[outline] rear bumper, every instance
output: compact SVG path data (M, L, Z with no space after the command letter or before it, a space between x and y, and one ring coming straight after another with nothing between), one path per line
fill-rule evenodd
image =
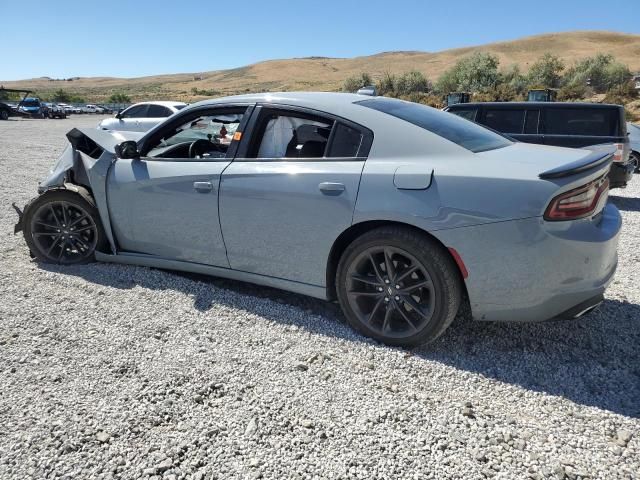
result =
M610 171L608 176L610 183L610 188L619 188L626 187L627 183L631 180L635 169L635 165L633 162L629 162L625 164L619 163L612 163Z
M573 309L583 306L582 311L590 307L589 303L602 296L606 288L612 280L617 267L617 246L621 223L620 215L615 205L607 204L598 219L569 222L546 222L540 218L534 218L445 231L435 232L445 245L453 247L460 253L469 273L466 283L474 319L492 321L542 321L574 313Z

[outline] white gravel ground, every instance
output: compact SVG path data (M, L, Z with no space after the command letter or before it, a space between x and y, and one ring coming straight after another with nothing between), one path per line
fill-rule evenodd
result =
M12 200L24 205L65 144L64 134L73 126L95 126L100 116L75 116L66 120L14 120L0 123L0 479L134 479L326 478L477 479L565 478L640 479L640 177L626 189L611 192L624 217L618 273L600 310L579 321L536 324L484 324L459 318L436 344L410 352L381 346L353 333L344 323L335 306L295 295L236 282L181 275L143 268L102 264L65 268L39 265L30 259L21 235L13 236Z

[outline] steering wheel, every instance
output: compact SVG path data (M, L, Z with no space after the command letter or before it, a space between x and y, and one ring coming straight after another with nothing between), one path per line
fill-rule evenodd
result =
M189 158L194 158L212 150L218 151L222 153L226 153L221 147L221 145L212 142L208 140L202 139L198 139L191 143L189 147Z

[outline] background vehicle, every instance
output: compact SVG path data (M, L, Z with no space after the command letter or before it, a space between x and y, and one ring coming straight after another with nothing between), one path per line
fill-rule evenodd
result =
M462 103L468 103L470 100L470 93L466 92L452 92L447 95L446 101L446 105L452 105Z
M96 105L90 104L88 104L83 107L82 108L82 112L85 113L91 113L100 114L104 113L104 109L103 108Z
M15 231L23 230L29 248L40 261L68 264L99 260L203 273L259 283L325 299L337 299L352 326L367 335L393 345L412 345L437 338L453 320L465 290L474 318L482 320L542 320L558 316L575 318L597 306L616 269L621 216L613 204L607 204L608 184L606 177L614 150L595 152L516 143L481 126L425 106L389 98L333 93L289 93L243 95L201 102L175 114L145 134L74 129L67 134L70 145L38 189L41 194L26 206Z
M63 107L57 104L49 103L48 105L47 103L48 111L48 118L66 118L67 114Z
M630 154L630 160L636 164L635 172L640 174L640 126L629 122L627 125L627 129L629 134L630 146L631 153Z
M30 116L30 113L28 114L18 109L18 104L5 99L12 98L11 95L22 94L23 98L20 102L21 103L27 99L27 97L31 92L30 90L8 89L0 86L0 120L8 120L9 117L14 116Z
M115 115L115 117L110 119L104 119L99 123L98 128L105 130L132 131L144 132L163 121L168 117L186 106L186 103L181 102L163 101L158 101L154 102L143 102L135 104Z
M532 89L528 91L528 97L527 102L554 102L556 99L557 91L553 89Z
M576 148L580 148L603 144L616 144L617 151L609 176L611 188L624 187L632 177L633 169L629 159L629 142L624 114L624 107L617 105L586 103L542 102L488 102L462 104L450 106L444 110L472 121L482 124L522 142Z
M22 112L34 118L44 118L43 107L38 97L28 97L21 101L18 107L18 111Z
M107 114L112 114L114 113L113 109L107 106L103 105L98 105L96 106L102 109L102 113Z

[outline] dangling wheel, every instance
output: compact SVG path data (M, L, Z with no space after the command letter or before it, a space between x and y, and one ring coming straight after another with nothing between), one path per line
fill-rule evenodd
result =
M369 232L355 240L345 251L339 264L337 276L337 288L338 298L349 323L364 334L382 342L392 345L409 346L429 342L441 335L455 317L461 300L461 288L459 275L456 266L446 251L432 239L408 228L398 227L384 227Z
M101 250L105 246L106 240L97 209L78 194L63 189L44 193L30 204L23 219L25 239L32 253L39 261L58 264L77 264L92 261L96 250Z

